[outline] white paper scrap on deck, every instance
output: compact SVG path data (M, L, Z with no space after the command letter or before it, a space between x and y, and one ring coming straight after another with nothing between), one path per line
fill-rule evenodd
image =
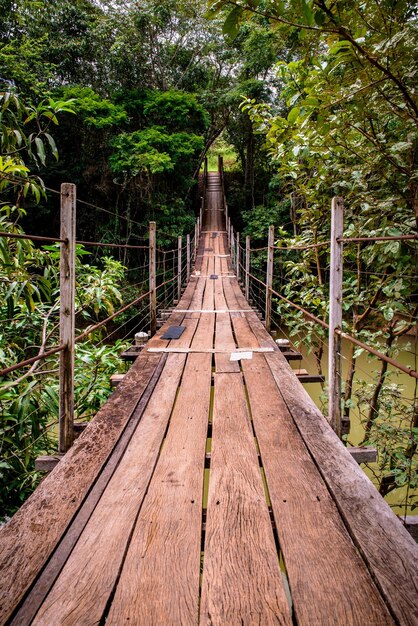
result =
M250 351L244 352L244 351L242 352L232 352L230 356L230 361L249 360L253 359L252 358L253 353L254 352Z

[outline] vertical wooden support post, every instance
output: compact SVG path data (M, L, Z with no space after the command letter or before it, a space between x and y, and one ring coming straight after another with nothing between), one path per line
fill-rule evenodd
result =
M75 257L76 213L76 185L64 182L61 186L61 221L60 238L66 241L61 243L60 264L60 343L66 346L60 354L59 392L59 453L66 453L71 446L74 438L74 364L75 342Z
M202 200L200 208L199 219L200 231L199 229L199 233L202 228L203 218L204 201L205 202L204 198L202 196Z
M250 236L246 236L246 244L245 267L245 296L248 302L250 297L249 288L249 282L250 276L249 278L250 268Z
M178 258L177 279L177 298L179 301L181 297L182 275L182 236L178 236Z
M342 328L342 314L343 244L339 240L343 235L344 204L342 197L333 197L331 208L331 243L330 266L329 335L328 364L328 419L332 427L339 437L341 434L342 420L341 409L341 336L334 331Z
M156 222L149 222L149 279L150 301L150 328L152 337L156 333L157 313L156 272Z
M222 178L223 176L223 157L222 155L218 155L218 171L221 175Z
M272 224L269 228L268 243L267 273L266 276L266 288L265 311L265 326L267 331L270 331L271 325L271 318L272 296L273 273L274 253L274 227Z
M237 279L239 282L240 276L240 235L238 231L236 234L236 273Z
M200 217L198 217L197 220L197 229L198 235L200 238L201 228L201 224Z
M236 265L235 264L235 249L234 232L233 227L231 224L230 231L230 240L231 256L232 266Z
M198 247L198 238L199 240L198 231L198 225L196 220L195 225L194 244L194 257L196 258Z
M187 234L186 239L186 261L187 265L186 266L186 277L187 283L189 282L191 270L191 253L190 238L190 234Z

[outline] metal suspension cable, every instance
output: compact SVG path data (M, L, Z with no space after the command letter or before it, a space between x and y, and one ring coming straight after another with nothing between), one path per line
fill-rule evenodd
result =
M66 243L68 240L57 238L51 237L30 235L26 234L15 233L11 233L0 231L0 237L15 239L31 240L36 241L42 241L55 243L56 242Z
M0 370L0 376L4 376L16 370L44 359L65 349L65 345L62 344L53 348L34 357L25 360L7 368Z
M388 363L414 378L418 378L418 372L407 367L364 343L339 329L336 329L335 332L344 338ZM269 288L272 293L295 308L301 311L307 317L323 327L329 329L329 324L322 320L305 309L304 308L288 299L284 296L273 289ZM267 288L267 284L258 279L254 276L250 274L251 277L262 285Z
M282 251L291 250L303 250L322 247L330 245L331 241L324 241L326 242L321 242L314 244L309 244L301 246L283 246L277 245L273 248L276 250L284 250Z
M0 231L0 237L16 239L22 239L35 241L56 242L66 243L68 241L65 239L44 236L40 236L16 233L11 233ZM109 248L143 249L149 249L149 246L142 245L120 244L109 243L90 241L86 241L76 240L76 244L87 246L93 246Z
M115 318L116 317L133 306L138 303L146 297L150 295L151 291L146 292L148 293L143 294L139 297L130 303L126 305L120 309L104 320L89 328L76 338L75 341L77 343L84 339L93 332Z
M418 240L418 234L412 234L410 235L387 236L367 237L359 237L337 238L337 242L340 243L363 242L369 242L392 241L397 241Z
M142 245L120 244L109 243L90 241L84 241L76 240L76 244L87 246L91 246L107 248L128 249L149 249L149 246Z

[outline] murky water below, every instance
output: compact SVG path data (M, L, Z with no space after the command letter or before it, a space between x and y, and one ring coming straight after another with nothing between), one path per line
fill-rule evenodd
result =
M359 388L358 380L363 379L369 383L377 379L380 362L363 352L357 359L357 370L353 390L355 395ZM416 389L416 380L389 365L388 371L393 372L390 381L401 386L401 394L407 404L413 403ZM367 409L362 416L357 409L351 409L350 414L350 432L348 438L349 445L358 446L364 438L364 420L367 416ZM395 359L405 365L409 365L412 369L416 369L416 356L414 352L414 337L403 337L401 341L402 350ZM300 343L297 348L303 355L302 361L289 362L294 369L303 368L315 375L317 371L314 355L308 353L307 349ZM387 495L385 499L391 506L396 514L405 515L405 508L399 505L404 501L406 494L406 487L396 489ZM323 411L327 401L319 383L305 384L307 391L319 408ZM345 341L343 345L343 379L344 381L348 367L349 342ZM371 480L376 484L374 473L379 471L378 464L370 464L369 468L362 465L362 467ZM323 359L323 372L327 377L327 359L326 354ZM418 508L413 511L409 509L407 515L418 515ZM418 489L414 493L418 496Z

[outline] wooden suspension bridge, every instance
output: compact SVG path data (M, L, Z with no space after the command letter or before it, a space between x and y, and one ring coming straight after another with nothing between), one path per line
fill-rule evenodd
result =
M233 270L225 230L220 177L210 172L207 183L207 198L196 260L187 288L166 323L149 341L106 404L51 473L1 532L0 562L1 572L0 623L18 625L196 625L377 626L418 624L418 547L307 395L279 349L243 295Z

